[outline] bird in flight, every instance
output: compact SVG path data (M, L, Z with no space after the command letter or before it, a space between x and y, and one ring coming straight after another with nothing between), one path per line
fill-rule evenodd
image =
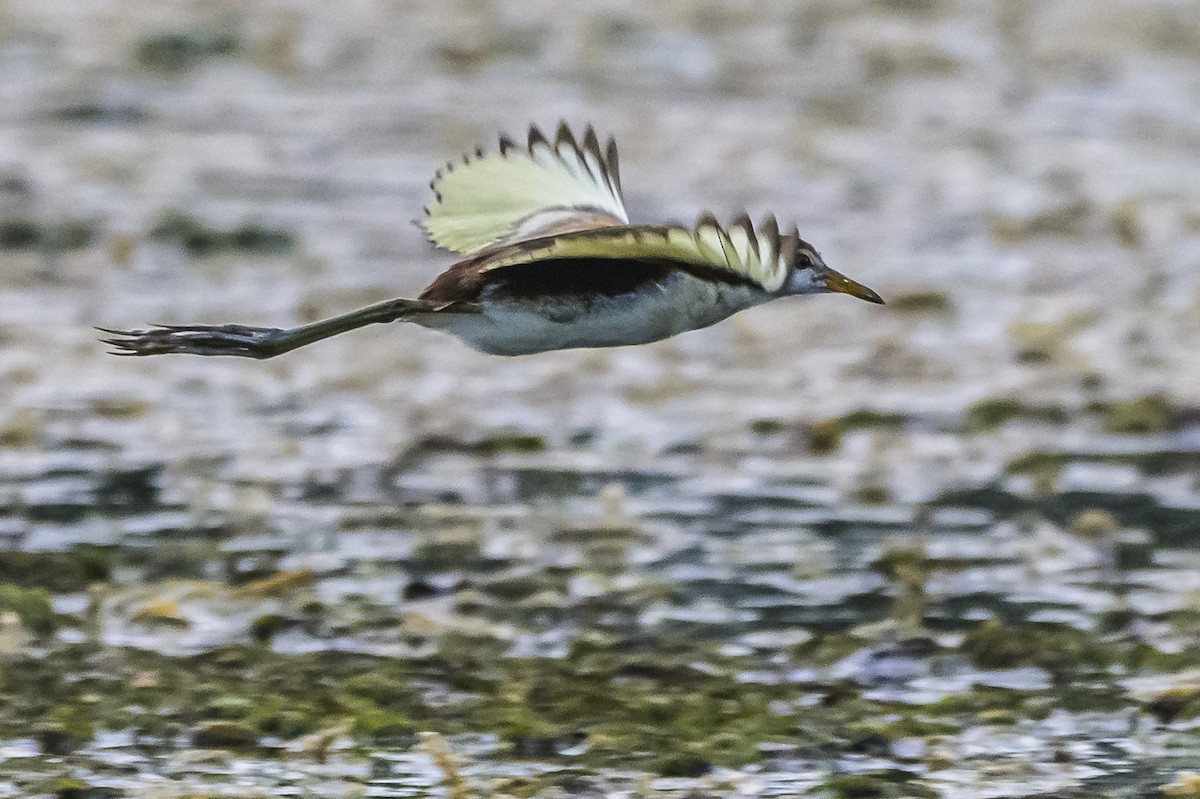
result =
M172 353L270 358L367 324L404 321L447 332L484 353L513 356L563 349L644 344L711 325L745 309L782 297L835 292L882 304L880 295L825 265L816 250L793 230L783 235L774 217L766 217L756 229L744 212L723 226L708 212L693 224L631 224L624 206L616 145L611 137L603 147L590 125L578 139L564 122L551 140L533 125L523 147L502 135L496 153L479 149L437 172L431 184L434 196L421 223L433 245L462 256L414 299L393 299L335 317L292 328L268 328L239 325L158 325L145 330L103 330L117 354L142 356Z

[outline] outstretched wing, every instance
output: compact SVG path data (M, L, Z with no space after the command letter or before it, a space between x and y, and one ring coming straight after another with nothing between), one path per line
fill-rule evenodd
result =
M581 141L577 141L566 123L559 124L553 143L535 126L531 126L526 147L519 147L503 136L497 153L478 151L438 171L430 185L435 197L421 221L432 243L453 252L469 255L526 239L629 223L621 194L616 143L610 138L603 150L590 124L585 130Z
M800 241L797 231L781 236L775 217L766 217L756 231L746 214L739 214L728 227L721 226L711 214L703 214L693 227L678 225L626 225L585 230L518 242L498 251L478 266L480 273L531 262L562 259L642 260L673 263L684 269L706 272L714 277L750 283L772 293L782 287L794 263Z

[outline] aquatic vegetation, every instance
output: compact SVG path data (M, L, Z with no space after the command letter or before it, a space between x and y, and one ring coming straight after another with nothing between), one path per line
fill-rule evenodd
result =
M191 729L191 744L199 748L209 748L240 750L255 749L259 743L259 733L250 726L236 722L215 720L200 722Z
M46 251L83 249L91 244L96 236L96 228L92 223L81 221L71 221L54 224L48 224L29 219L0 219L0 251L42 250Z
M546 442L542 436L518 431L512 431L494 434L481 439L474 445L474 449L481 454L488 455L508 452L517 453L532 453L541 452L546 449Z
M839 448L846 425L845 419L833 419L819 420L808 423L804 427L809 447L812 452L819 455L832 453Z
M7 583L0 583L0 612L7 611L15 613L24 627L40 636L52 633L58 624L54 615L49 592L42 588L27 588Z
M1099 509L1087 509L1077 514L1071 523L1070 530L1072 534L1084 539L1097 541L1110 540L1114 539L1120 527L1119 522L1113 514L1107 511Z
M853 494L852 499L863 504L880 506L885 505L890 502L892 498L889 490L886 486L875 484L863 486Z
M1009 328L1009 334L1015 347L1016 358L1018 362L1026 364L1078 363L1078 359L1070 358L1068 344L1075 335L1096 323L1095 315L1091 313L1077 313L1060 320L1049 322L1023 320L1012 323Z
M1187 799L1194 799L1200 796L1200 773L1188 771L1182 771L1177 775L1175 780L1160 787L1162 795L1168 797L1183 797Z
M1113 234L1123 246L1133 249L1141 247L1145 236L1144 225L1141 218L1139 203L1134 198L1118 204L1111 212L1111 224Z
M1034 237L1055 236L1075 238L1083 234L1096 209L1084 198L1066 200L1024 216L995 214L992 220L992 236L999 243L1012 246L1019 245Z
M452 751L443 738L436 733L429 732L421 734L419 748L428 753L437 767L441 770L444 782L449 790L450 799L470 799L472 794L462 773L463 763Z
M1152 698L1147 704L1147 708L1152 715L1162 723L1167 724L1171 723L1178 719L1194 719L1200 717L1200 688L1185 688L1170 689Z
M848 414L840 418L840 423L843 428L849 430L858 429L887 428L895 428L904 424L906 418L901 414L877 411L872 409L862 409Z
M170 598L157 598L146 602L134 611L131 617L132 621L149 626L180 628L187 628L192 623L183 613L178 602Z
M242 599L268 597L285 595L298 589L310 586L315 582L316 574L310 567L300 569L279 571L273 574L248 581L236 586L231 593L232 597Z
M79 124L109 124L123 126L131 126L143 123L150 119L150 114L146 108L136 104L108 103L87 100L62 106L50 112L51 120Z
M895 312L923 316L943 316L953 313L954 305L950 296L944 292L933 289L913 290L888 295L888 307Z
M1027 453L1009 462L1005 471L1015 475L1028 475L1043 479L1046 483L1052 483L1067 465L1067 457L1062 454L1037 450Z
M219 557L219 545L212 540L163 540L145 551L125 553L121 559L124 564L141 567L143 579L148 583L169 579L199 579L205 577L212 565Z
M0 582L22 587L43 589L54 593L85 590L92 583L105 581L110 578L113 562L111 553L100 547L88 545L78 545L65 552L38 552L16 551L5 552L0 559Z
M1106 431L1114 434L1133 435L1159 433L1168 430L1172 426L1173 409L1167 398L1159 394L1153 394L1133 399L1113 401L1103 404L1100 408L1102 422Z
M754 435L767 436L777 435L787 430L787 424L781 420L772 418L758 418L750 421L748 428Z
M934 799L942 795L936 790L926 786L917 781L917 774L900 769L891 769L862 774L846 774L833 776L822 785L823 789L838 799L888 799L906 797L916 797L922 799Z
M136 44L134 58L137 65L145 69L169 75L181 73L196 66L207 58L233 56L242 48L238 38L228 33L192 33L171 31L159 33L143 38Z
M228 252L266 255L290 253L297 245L295 234L283 229L266 227L256 222L246 222L232 228L226 229L211 226L191 215L179 210L168 210L161 212L149 231L149 236L154 240L179 246L190 256L199 258Z
M1047 670L1053 678L1062 678L1069 673L1103 668L1117 661L1124 653L1090 636L1083 631L1063 625L1043 624L1028 624L1013 626L996 619L988 619L967 634L962 643L962 650L981 668L988 669L1036 666Z
M991 431L1012 420L1022 420L1055 424L1064 424L1068 418L1067 411L1062 408L1046 406L1032 406L1011 397L998 397L979 400L966 409L965 427L968 432L976 433Z

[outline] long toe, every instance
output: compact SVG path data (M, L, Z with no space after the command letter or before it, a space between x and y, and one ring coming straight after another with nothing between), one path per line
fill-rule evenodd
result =
M272 354L270 346L272 337L280 331L274 328L258 328L241 325L210 326L206 325L156 325L146 330L125 330L96 328L111 337L100 339L114 348L114 354L138 356L179 353L211 356L221 355L262 358Z

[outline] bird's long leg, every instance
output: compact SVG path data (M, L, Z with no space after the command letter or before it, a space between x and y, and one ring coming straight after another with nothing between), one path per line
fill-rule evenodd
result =
M235 324L221 325L157 325L145 330L115 330L98 328L114 337L101 340L115 348L115 354L141 356L174 353L238 356L260 359L270 358L340 333L370 324L397 321L417 313L443 310L434 304L423 300L394 299L328 319L292 328L262 328Z

